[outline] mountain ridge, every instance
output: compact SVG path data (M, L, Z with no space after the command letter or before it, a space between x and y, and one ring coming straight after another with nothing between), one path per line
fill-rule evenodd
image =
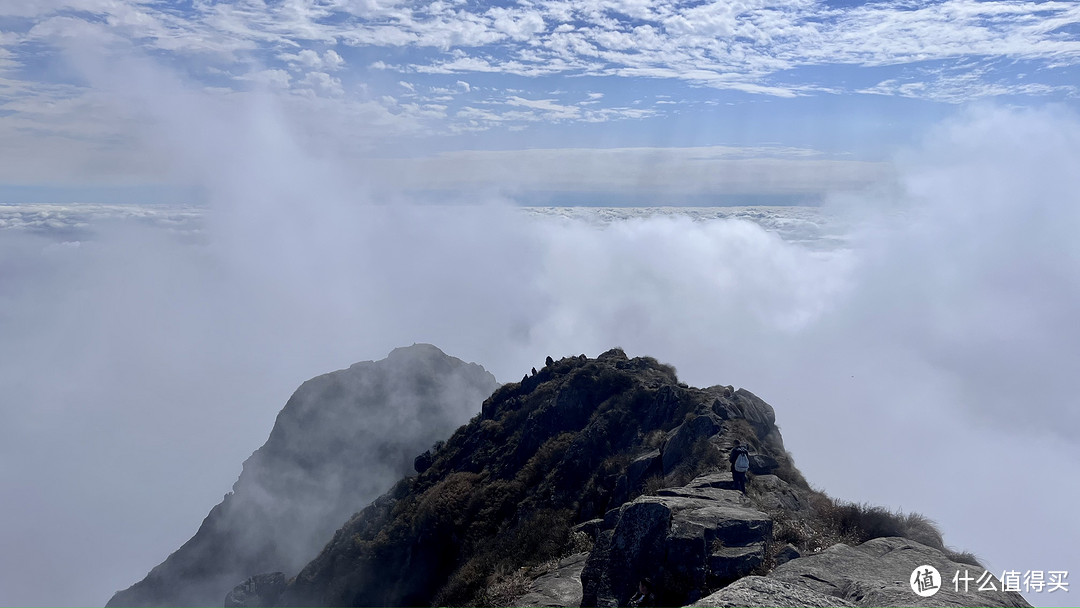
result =
M403 475L386 492L341 520L316 554L299 567L251 575L215 600L229 606L526 606L626 606L644 578L652 580L657 605L737 606L762 605L869 606L879 605L1029 606L1020 594L1009 592L954 593L946 588L930 599L915 595L907 582L915 566L935 565L945 577L959 567L984 572L972 555L948 550L938 529L925 517L834 500L807 484L784 446L773 408L748 390L720 385L697 389L679 381L675 369L650 357L630 357L617 347L591 359L583 355L551 359L518 382L504 384L471 405L471 420L411 453L412 474ZM751 449L751 480L745 494L736 489L727 456L737 439Z
M747 390L726 386L695 388L679 382L674 369L649 357L630 358L618 347L591 359L583 355L552 361L520 382L503 385L483 403L479 415L419 459L424 465L339 529L323 551L277 592L275 605L511 605L529 593L555 560L584 552L576 573L560 579L564 590L578 580L582 592L564 605L626 606L642 578L653 579L659 605L684 605L699 601L723 602L725 588L747 576L766 575L772 583L828 606L866 605L881 600L931 606L905 586L911 570L896 573L896 563L877 559L869 549L857 569L842 547L886 543L888 548L948 568L971 556L948 552L938 531L924 518L899 516L884 509L838 503L810 487L787 454L772 407ZM753 480L747 496L734 490L726 455L737 438L751 446ZM953 605L1027 606L1016 592L967 596L939 596ZM801 584L801 573L780 581L774 577L806 566L826 581L820 562L833 559L840 577L815 589Z

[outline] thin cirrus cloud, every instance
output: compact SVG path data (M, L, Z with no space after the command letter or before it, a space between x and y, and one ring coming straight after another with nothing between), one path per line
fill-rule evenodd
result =
M915 509L939 517L952 542L983 550L994 567L1071 567L1073 487L1055 484L1055 467L1040 469L1027 492L1038 509L1006 500L987 482L1025 478L1033 473L996 446L1003 437L1034 442L1040 462L1076 463L1070 371L1076 367L1075 208L1078 121L1073 110L985 113L914 147L916 169L886 159L958 105L992 97L1027 107L1049 101L1076 106L1080 6L1071 2L974 1L841 3L750 0L738 4L588 0L512 4L332 1L163 3L131 0L11 0L0 6L0 201L11 184L146 186L172 181L209 192L207 232L182 230L175 241L117 224L96 241L44 248L31 236L2 238L0 298L14 330L0 342L0 374L15 402L36 404L0 429L14 455L0 471L30 489L42 478L63 480L19 509L38 518L10 516L6 546L27 546L41 532L71 548L66 588L42 598L38 581L56 572L57 551L4 556L5 590L18 588L17 601L98 602L177 546L236 476L233 467L266 435L250 421L267 420L303 378L413 340L432 341L512 378L540 353L596 353L616 344L675 363L689 383L740 382L785 409L785 433L807 475L846 497ZM849 252L804 248L745 223L658 218L601 228L553 222L524 223L501 207L441 209L370 205L365 188L455 192L474 201L550 189L589 196L637 193L658 204L668 195L822 195L886 185L851 204L879 208L884 226ZM913 458L930 449L948 463L983 455L1001 469L958 480L920 476L871 430L898 422L908 424ZM1024 526L1007 526L991 539L978 527L1032 519L1057 522L1064 542L1050 548ZM890 195L928 220L912 225L889 214ZM930 446L917 422L933 417L947 423ZM70 444L99 457L70 468ZM88 507L86 522L70 517L72 499ZM36 456L49 466L30 470L15 465ZM38 442L25 429L62 430ZM977 444L954 439L984 431ZM51 226L53 217L19 219ZM65 407L90 403L71 418Z
M1000 59L1036 62L1035 69L1072 69L1080 59L1080 42L1075 34L1080 8L1069 2L886 2L843 7L805 0L796 2L761 0L743 3L619 2L522 2L512 7L466 4L393 2L197 3L187 10L132 0L119 1L8 2L0 14L11 24L0 40L8 64L31 64L34 44L105 33L140 48L177 54L199 73L211 66L238 77L257 68L321 72L346 71L345 83L358 82L372 65L403 73L457 75L479 73L526 76L563 75L671 80L718 89L785 98L823 90L876 92L954 101L1004 94L1034 95L1075 94L1075 89L1031 84L1031 74L1019 75ZM934 92L949 82L920 87L917 75L895 84L896 74L879 77L871 68L949 62L973 58L980 79L996 83L991 87L959 85L951 97ZM846 80L805 71L822 65L868 70L862 78L879 79L852 88ZM300 87L305 75L293 79Z

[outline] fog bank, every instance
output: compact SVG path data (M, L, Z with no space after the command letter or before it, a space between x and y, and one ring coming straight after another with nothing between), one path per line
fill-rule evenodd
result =
M1080 176L1080 117L1062 110L1018 111L983 107L938 128L897 162L897 179L875 192L834 198L829 208L846 232L844 241L824 249L786 239L750 221L658 216L602 224L532 217L493 197L468 206L434 207L365 197L361 168L339 166L290 134L290 123L272 108L223 122L197 96L175 106L179 118L155 123L182 176L210 192L197 237L142 223L102 222L85 242L14 230L0 231L0 482L7 497L0 511L0 604L102 604L185 541L239 475L240 464L267 436L275 414L302 380L416 342L432 342L450 355L482 364L502 381L514 380L548 355L597 354L615 345L671 363L693 385L730 384L747 388L773 404L788 447L810 482L839 497L923 512L943 525L946 543L976 552L992 570L1075 570L1080 528L1069 507L1079 498L1070 474L1080 462L1076 400L1066 380L1080 365L1080 329L1070 318L1080 305ZM1028 594L1035 605L1069 604L1069 594Z

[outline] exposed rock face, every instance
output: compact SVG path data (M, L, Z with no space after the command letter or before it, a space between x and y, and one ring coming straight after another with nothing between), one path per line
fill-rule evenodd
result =
M677 465L687 459L691 454L698 439L707 439L720 431L722 427L718 418L714 413L708 412L701 415L696 416L680 425L677 430L664 446L661 460L664 473L671 473Z
M783 546L774 558L777 565L785 563L801 556L801 554L796 547L795 547L789 543Z
M823 594L808 588L761 576L746 576L727 587L692 604L693 607L710 608L724 608L775 607L835 608L854 607L855 605L837 597Z
M907 539L889 537L873 539L854 547L839 543L818 554L795 558L779 566L765 577L755 576L746 577L696 602L693 606L708 607L800 606L828 607L849 606L958 606L1022 607L1030 605L1016 592L980 591L973 584L965 592L961 583L958 593L951 582L953 573L966 571L976 579L984 573L982 568L950 561L941 551ZM909 578L913 570L924 565L931 565L938 569L943 578L941 590L929 597L918 596L909 587ZM993 585L999 590L1002 584L994 578Z
M494 377L479 366L448 356L432 345L419 344L394 350L385 360L364 362L305 382L292 396L279 415L267 442L245 462L243 471L230 494L210 512L195 536L132 587L114 595L108 606L220 605L227 592L246 578L269 571L296 572L322 548L339 525L412 470L416 455L446 436L476 412L480 404L498 385ZM267 601L270 579L257 579L244 597L234 596L236 602Z
M514 604L519 607L566 608L581 606L582 598L582 587L580 578L588 553L578 553L561 560L553 571L538 577L532 584L529 591Z
M841 599L857 606L970 606L1005 607L1028 605L1021 595L1015 592L979 591L977 585L971 585L965 592L962 582L958 591L954 590L952 580L954 573L966 571L976 579L983 574L984 568L950 561L940 550L903 538L889 537L873 539L854 547L839 543L818 554L796 558L779 566L769 574L770 578ZM942 589L930 597L917 596L910 588L909 577L916 568L923 565L933 565L942 576ZM1001 583L995 579L992 585L1001 590Z
M277 572L266 574L261 574L250 578L236 587L225 596L224 608L253 608L274 604L286 585L286 578L284 573Z
M702 589L719 587L747 574L763 562L765 546L771 535L771 521L766 514L751 508L741 492L725 489L688 487L660 490L660 496L642 496L620 507L614 530L601 533L582 574L583 606L625 606L637 589L638 581L647 577L654 581L661 605L683 605L698 598Z
M542 369L492 393L469 423L423 452L440 435L432 433L412 443L393 440L419 416L428 425L445 399L464 384L479 394L491 378L481 371L466 381L446 379L466 364L443 365L445 354L427 347L395 351L387 361L406 354L434 364L420 366L429 373L390 382L368 362L359 378L325 376L305 384L282 413L268 443L247 462L236 493L211 513L198 535L133 590L160 603L253 605L384 606L458 605L625 606L642 578L651 578L659 605L736 606L802 606L945 605L1028 606L1017 593L942 590L930 599L920 598L907 586L911 571L924 564L936 566L949 586L953 572L967 568L975 578L983 569L949 561L940 534L923 520L833 501L808 486L787 455L770 406L747 391L724 385L699 390L679 383L673 369L647 357L629 358L617 348L592 359L583 356L548 360ZM310 552L323 548L303 569L269 565L261 569L300 573L288 580L281 573L253 576L257 556L240 552L254 546L279 547L281 530L308 526L313 515L289 506L299 495L309 510L326 501L349 504L325 516L324 537L312 541ZM350 494L371 475L373 461L402 479L330 535L334 516L343 519L363 500ZM747 494L735 490L727 457L735 438L751 449L751 474ZM231 572L233 591L217 598L175 599L184 581L225 582L223 572ZM383 407L392 402L395 415L385 426L350 425L350 420ZM239 556L247 555L243 568L222 567ZM356 394L381 405L357 406ZM268 473L285 470L295 473L283 480ZM415 396L393 403L392 392ZM268 504L238 497L263 496Z
M660 576L665 596L681 602L705 589L729 582L762 562L771 524L767 515L750 507L746 498L730 489L730 474L705 484L666 489L662 495L643 496L650 487L687 483L706 469L718 475L727 467L725 452L736 438L749 442L768 462L791 467L769 406L747 391L718 386L702 390L679 384L673 370L647 357L630 359L618 348L593 359L572 357L550 362L535 374L499 389L483 404L480 415L458 431L437 451L416 461L418 476L404 480L341 528L322 552L296 575L278 601L279 605L472 605L483 601L485 588L497 571L510 572L560 556L567 548L572 526L598 540L583 574L585 603L625 603L641 575ZM573 587L573 576L559 582Z

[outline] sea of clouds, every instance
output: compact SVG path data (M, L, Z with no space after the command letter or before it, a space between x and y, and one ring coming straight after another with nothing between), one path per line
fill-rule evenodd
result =
M195 173L213 166L206 207L0 205L0 488L0 604L99 604L134 582L186 540L236 479L242 461L266 439L277 412L302 380L362 360L383 358L393 347L426 341L512 382L547 356L596 355L614 346L672 363L690 385L734 384L753 391L774 406L787 445L810 482L837 497L923 513L941 524L948 544L977 553L992 570L1078 570L1075 469L1080 463L1080 417L1072 379L1080 365L1080 199L1080 117L1057 108L1028 111L982 108L937 128L897 162L899 179L879 190L831 198L823 207L679 209L520 208L497 200L454 206L380 204L334 182L335 167L311 160L279 164L249 147L229 174L201 156L191 163ZM1027 594L1035 605L1069 605L1071 594Z

